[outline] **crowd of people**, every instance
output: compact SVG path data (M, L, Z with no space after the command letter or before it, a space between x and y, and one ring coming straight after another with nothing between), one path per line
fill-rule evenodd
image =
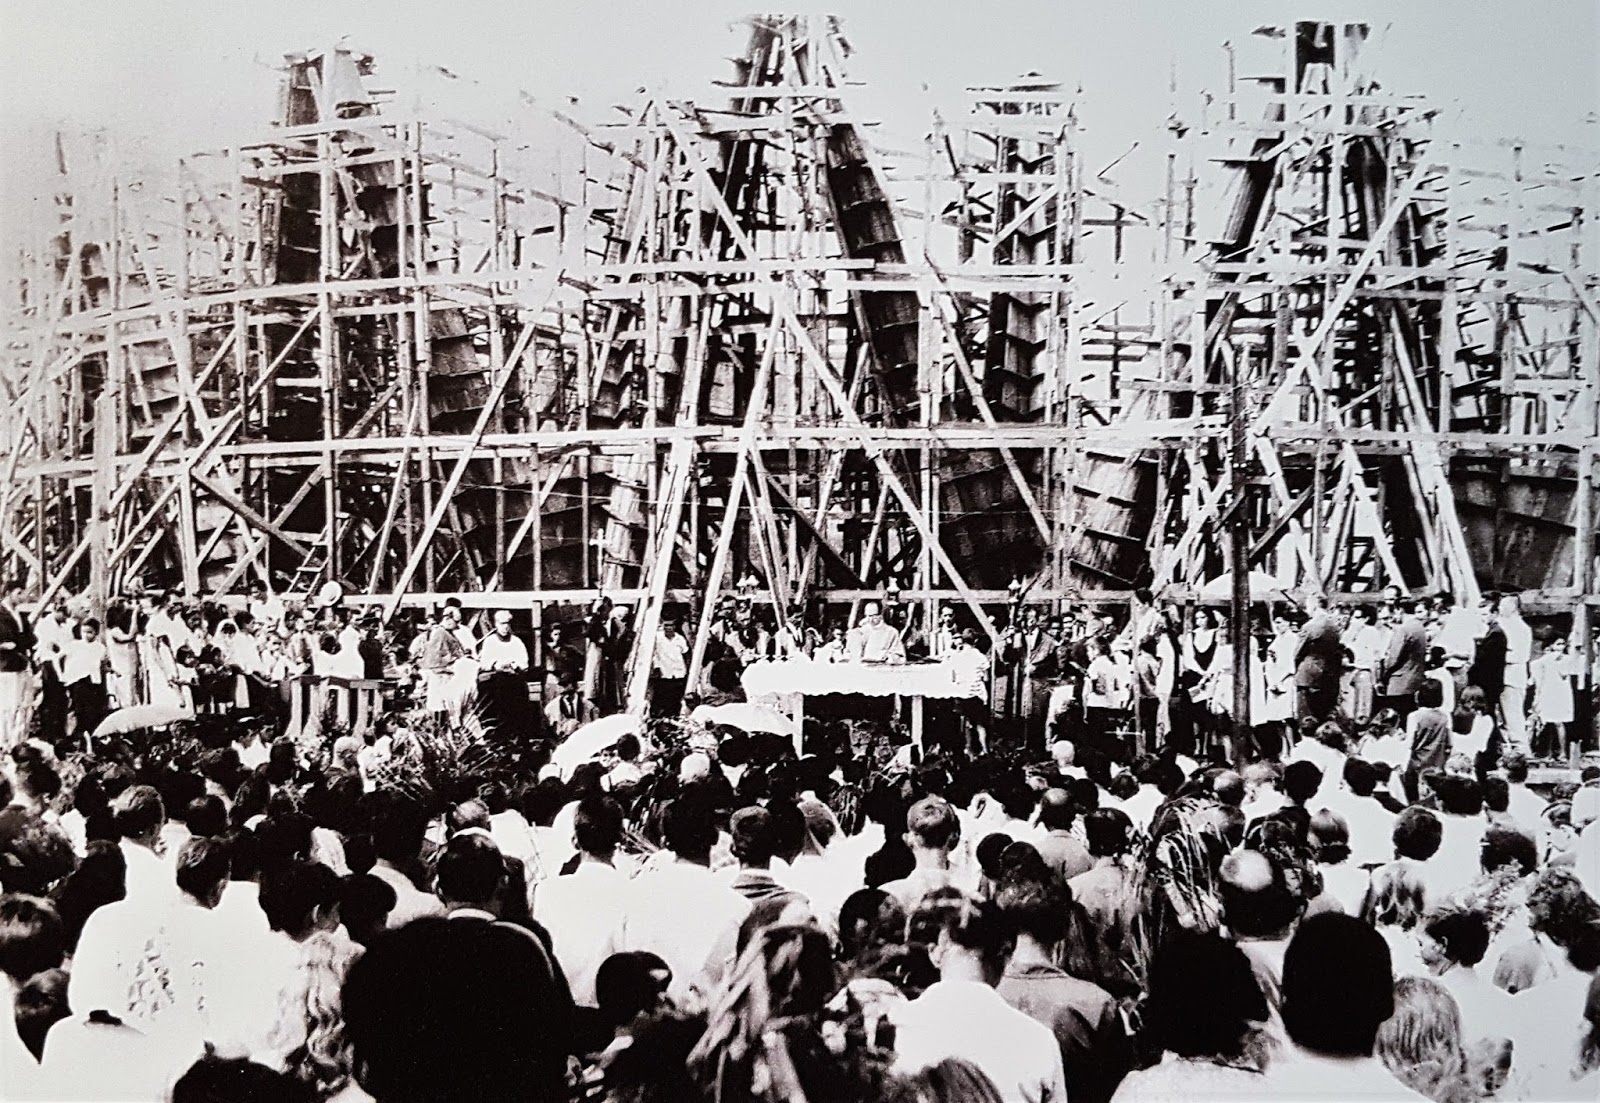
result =
M760 625L736 604L716 611L706 681L688 684L689 629L669 616L654 663L655 720L574 763L557 754L568 734L620 705L629 615L599 604L531 652L504 613L473 633L453 603L400 635L333 602L297 610L259 589L242 608L186 606L154 594L112 604L101 625L66 604L26 620L11 589L0 608L0 641L28 644L23 728L10 728L0 775L0 971L14 1015L0 1017L0 1098L8 1100L680 1100L1135 1101L1177 1099L1593 1100L1600 1078L1600 768L1553 786L1530 786L1530 743L1558 732L1531 637L1512 604L1426 610L1398 596L1371 618L1312 600L1267 643L1282 665L1251 664L1285 715L1253 711L1249 740L1197 715L1234 694L1204 691L1229 670L1225 633L1196 614L1187 627L1143 594L1127 618L1024 619L987 653L953 614L913 631L866 602L856 626ZM693 704L738 697L737 668L766 655L881 662L982 654L982 704L954 718L984 735L912 747L889 714L865 744L851 722L816 716L801 738L682 719ZM331 677L400 683L369 732L285 728L279 662ZM482 699L527 730L511 744L449 720L463 669ZM187 706L183 719L88 738L109 708L156 703L169 690Z

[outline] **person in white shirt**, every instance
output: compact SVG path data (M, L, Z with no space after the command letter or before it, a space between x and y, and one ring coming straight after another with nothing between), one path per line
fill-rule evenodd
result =
M623 824L623 809L610 797L590 797L580 802L574 820L574 841L581 857L577 868L570 874L546 877L533 893L533 915L551 935L554 954L568 980L575 1003L591 1007L596 1005L595 982L599 968L616 950L630 897L629 878L615 867L614 859Z
M653 658L653 672L650 694L650 710L653 717L676 718L681 710L687 679L690 644L676 615L664 618L655 640Z
M961 838L960 820L954 808L942 797L928 796L915 803L907 813L904 841L913 855L914 871L905 878L881 885L882 890L897 900L906 913L912 912L925 893L952 885L951 854Z
M818 662L831 662L835 663L847 661L848 655L845 630L837 625L829 629L827 641L816 649L812 659Z
M955 650L965 634L956 626L954 609L943 605L939 611L937 625L929 636L929 655L933 658L943 658Z
M1526 710L1530 660L1532 653L1532 630L1520 614L1520 599L1515 595L1505 595L1500 602L1498 624L1506 639L1505 675L1500 705L1507 739L1519 747L1526 747Z
M1463 1042L1470 1050L1489 1044L1497 1044L1509 1038L1513 997L1478 969L1490 946L1491 932L1487 916L1483 911L1465 907L1446 907L1435 912L1424 921L1420 949L1423 964L1454 998L1460 1012Z
M1363 724L1372 715L1375 699L1375 674L1380 658L1386 652L1383 636L1375 624L1373 610L1368 607L1357 607L1351 611L1349 620L1341 636L1342 643L1350 653L1349 667L1346 673L1347 685L1345 707L1352 719Z
M93 618L88 618L80 624L77 638L67 638L62 642L59 661L62 685L66 688L78 732L91 733L109 711L106 677L110 661L106 646L100 635L100 622Z
M512 618L509 610L497 610L493 618L493 631L479 642L477 652L480 669L486 672L498 672L516 674L526 674L529 668L529 659L526 646L520 638L512 634L511 627Z
M178 855L175 879L181 895L166 919L163 950L175 999L174 1013L184 1029L193 1030L197 1041L209 1037L209 1010L221 997L214 989L227 985L238 953L249 946L233 923L234 916L217 910L229 881L230 856L222 840L198 836L187 841Z
M987 752L990 713L989 706L989 657L976 646L976 634L970 628L961 631L943 655L960 694L956 707L960 718L969 731L968 746L977 748L979 753Z
M406 871L417 866L427 827L426 818L411 799L400 794L380 791L376 796L383 798L374 807L373 825L374 845L377 859L370 872L395 890L396 903L389 915L388 926L393 929L419 917L444 915L445 908L437 896L421 890Z
M707 991L733 961L738 928L751 909L748 901L720 880L709 868L711 850L718 839L708 795L692 789L667 807L665 831L671 854L641 871L631 884L617 947L621 951L649 951L667 963L673 975L668 995L680 1002L694 993Z
M1403 1084L1373 1055L1380 1026L1394 1013L1394 978L1387 944L1372 926L1355 918L1331 912L1303 919L1284 953L1282 980L1282 1018L1290 1044L1266 1069L1263 1097L1285 1100L1308 1099L1419 1101L1426 1099Z
M990 902L964 898L927 905L924 918L939 923L937 940L930 953L941 977L915 1000L893 1007L888 1014L895 1025L896 1070L912 1073L953 1057L970 1062L990 1080L1006 1103L1063 1103L1067 1098L1061 1049L1051 1029L1010 1005L996 992L1014 942L1000 910Z
M904 644L899 631L885 621L880 604L874 600L863 603L861 620L857 627L849 632L846 643L847 658L851 661L867 663L903 663L905 659Z
M271 593L264 581L258 580L251 584L247 609L254 621L265 630L275 630L282 625L286 612L283 602L275 595Z

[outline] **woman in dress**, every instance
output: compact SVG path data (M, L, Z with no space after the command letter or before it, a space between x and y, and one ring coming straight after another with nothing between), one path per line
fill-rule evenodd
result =
M105 638L109 662L108 689L113 708L131 707L145 702L142 681L141 643L137 612L131 603L120 597L109 602L106 611L106 631Z
M1535 720L1532 726L1535 756L1561 759L1566 755L1568 744L1568 727L1575 717L1573 677L1578 671L1569 655L1566 637L1556 637L1530 665L1530 678L1533 688L1533 712Z

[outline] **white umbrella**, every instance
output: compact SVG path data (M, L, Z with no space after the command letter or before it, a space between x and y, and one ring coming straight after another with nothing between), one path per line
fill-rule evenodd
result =
M558 768L563 779L569 779L578 766L596 759L599 754L612 746L626 734L642 735L641 723L637 717L624 713L619 713L592 721L576 730L553 751L550 762Z
M690 715L691 720L708 725L713 723L735 727L747 732L768 732L792 739L796 733L792 719L768 705L763 704L735 702L716 706L698 706Z
M181 705L147 704L123 708L112 712L102 720L93 733L95 738L126 733L145 728L161 727L175 722L194 718L193 710Z
M1253 602L1278 600L1284 597L1284 591L1278 580L1262 571L1252 569L1248 576L1249 599ZM1232 599L1232 573L1225 573L1206 583L1197 591L1202 600L1224 602Z

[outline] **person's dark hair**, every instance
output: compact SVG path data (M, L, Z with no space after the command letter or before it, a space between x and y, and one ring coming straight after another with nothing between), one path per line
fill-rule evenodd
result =
M1367 797L1372 795L1378 785L1378 775L1372 764L1362 759L1351 757L1346 760L1343 769L1343 777L1346 785L1356 796Z
M1041 797L1039 807L1039 824L1047 830L1070 830L1077 814L1077 810L1071 796L1063 789L1049 789Z
M1165 1049L1181 1057L1238 1058L1244 1054L1257 1027L1268 1019L1268 1007L1244 952L1217 934L1192 931L1179 927L1163 942L1151 964L1146 1014L1154 1039Z
M894 897L875 887L855 890L844 902L839 915L839 939L842 959L856 960L883 947L904 941L907 913Z
M17 788L25 796L37 802L44 803L52 800L61 792L61 781L59 773L46 761L37 759L19 764L17 771Z
M159 829L166 820L166 814L160 795L156 789L147 785L134 785L118 795L112 803L113 824L123 838L134 839L147 836Z
M1503 759L1501 765L1508 781L1512 784L1525 784L1529 775L1529 759L1521 754L1510 754Z
M55 889L55 904L64 927L68 950L75 950L78 939L89 916L100 907L124 899L126 895L126 858L115 843L103 840L88 842L85 856L75 871Z
M336 908L339 897L339 878L327 867L318 863L295 859L264 873L259 891L259 902L271 929L302 937L313 925L317 911Z
M490 902L499 890L506 876L504 857L492 840L482 835L474 833L458 835L450 839L437 861L437 883L440 896L450 902L481 906Z
M241 827L230 830L224 837L230 861L230 880L245 881L258 879L261 871L262 853L259 838L253 830Z
M574 817L574 840L579 850L603 858L609 858L614 852L622 837L624 818L623 809L615 799L608 797L588 797L578 803Z
M1439 944L1448 960L1458 965L1475 966L1483 960L1489 946L1491 931L1486 915L1479 909L1453 908L1434 915L1424 922L1425 933Z
M974 849L974 856L984 876L991 881L998 880L1002 870L1001 858L1013 841L1010 836L996 831L982 838Z
M1466 816L1480 816L1483 810L1483 792L1475 779L1448 774L1436 775L1430 770L1427 779L1437 796L1441 810L1451 815Z
M1246 795L1246 787L1240 774L1231 770L1219 772L1213 779L1211 785L1213 795L1217 801L1226 806L1237 809L1241 806Z
M1509 810L1510 790L1509 782L1505 778L1492 775L1485 778L1482 783L1483 801L1486 810L1495 813L1503 813Z
M563 1100L572 1004L536 939L508 925L423 918L379 935L350 969L341 994L346 1033L353 1048L357 1081L370 1096L385 1103L473 1103L501 1100Z
M15 998L16 1029L18 1036L36 1060L41 1058L46 1037L52 1025L71 1016L67 998L68 974L64 968L51 968L35 974L20 987Z
M363 935L381 930L397 902L397 894L392 886L380 878L369 873L351 875L340 879L339 904L341 920L354 939L364 941Z
M1437 816L1429 810L1413 806L1406 809L1397 817L1392 830L1392 839L1396 856L1424 862L1433 857L1438 850L1442 840L1442 826Z
M1089 853L1096 858L1120 856L1127 850L1132 833L1132 823L1130 817L1119 808L1096 809L1084 818L1085 839Z
M427 817L421 806L409 796L393 791L380 790L365 797L369 825L378 858L396 865L415 861L420 853L427 827Z
M1065 940L1071 925L1070 919L1073 901L1070 889L1058 878L1035 879L1031 877L1007 875L1003 879L995 896L995 901L1004 917L1015 931L1028 935L1045 948L1056 946Z
M1323 773L1314 763L1302 760L1291 763L1285 768L1283 778L1283 791L1295 804L1302 805L1315 796L1322 783Z
M773 841L776 856L791 859L805 848L807 825L803 810L791 800L772 799L766 809L770 816Z
M613 748L618 758L626 762L636 761L641 752L641 746L637 735L626 733L618 739Z
M1099 787L1089 778L1072 778L1067 781L1066 790L1070 795L1075 812L1081 816L1085 816L1099 808L1100 794Z
M523 813L530 823L536 826L549 826L569 798L567 785L560 778L551 777L542 779L524 791L521 802Z
M668 847L679 857L700 862L706 861L716 841L716 831L711 801L703 793L685 793L669 804L664 812L664 831Z
M296 811L285 811L266 817L256 828L262 870L268 870L296 860L304 860L310 857L314 825L310 817Z
M222 888L229 879L230 863L227 845L222 840L206 836L194 836L185 842L178 855L175 878L178 889L197 899L207 899Z
M213 1055L200 1057L174 1084L169 1097L171 1103L314 1103L317 1097L311 1088L283 1072L243 1058L226 1059Z
M1322 809L1311 818L1309 834L1310 841L1314 848L1317 861L1329 865L1335 865L1345 862L1351 856L1348 825L1342 817L1326 809Z
M753 806L736 811L730 821L731 850L734 857L743 865L755 868L765 868L776 854L777 838L771 815L764 808Z
M634 1021L637 1016L652 1011L661 1005L671 978L671 969L657 954L641 951L614 953L601 963L595 977L596 1004L603 1021L613 1030Z
M13 893L0 896L0 971L20 986L36 974L61 966L67 952L66 933L56 909L45 899Z
M1437 679L1427 678L1416 691L1416 703L1419 708L1439 709L1443 703L1443 688Z
M1570 937L1565 946L1567 959L1571 966L1580 973L1594 974L1600 967L1600 920L1592 920L1587 924L1582 926Z
M1538 868L1538 848L1533 838L1517 828L1492 824L1485 832L1480 847L1480 865L1485 872L1493 873L1514 864L1522 877L1532 873Z
M936 943L941 932L954 945L976 953L982 961L985 972L997 981L1014 946L1014 934L1004 915L995 904L956 892L950 894L932 893L926 895L913 913L909 927L918 929L932 942Z
M227 808L223 801L216 796L208 795L190 801L184 811L184 821L190 832L196 836L221 836L227 829Z
M1378 1030L1394 1011L1392 966L1388 944L1371 925L1353 917L1332 913L1321 913L1307 918L1299 925L1285 952L1282 976L1282 1020L1292 1041L1318 1054L1363 1057L1371 1055Z

